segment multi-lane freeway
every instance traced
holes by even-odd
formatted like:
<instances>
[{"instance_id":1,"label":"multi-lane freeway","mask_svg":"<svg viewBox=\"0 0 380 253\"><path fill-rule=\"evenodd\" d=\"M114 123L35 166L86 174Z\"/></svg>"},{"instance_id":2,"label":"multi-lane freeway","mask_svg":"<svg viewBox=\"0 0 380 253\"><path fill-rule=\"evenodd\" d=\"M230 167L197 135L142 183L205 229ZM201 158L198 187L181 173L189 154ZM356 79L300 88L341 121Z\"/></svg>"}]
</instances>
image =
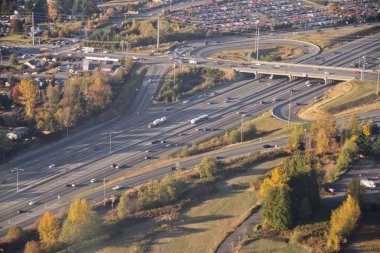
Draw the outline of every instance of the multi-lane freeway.
<instances>
[{"instance_id":1,"label":"multi-lane freeway","mask_svg":"<svg viewBox=\"0 0 380 253\"><path fill-rule=\"evenodd\" d=\"M26 153L14 159L0 168L0 177L6 180L5 184L0 185L0 235L4 234L9 227L16 224L26 225L34 221L46 209L55 210L61 206L67 204L74 197L89 192L85 196L94 200L99 200L103 195L103 188L87 191L95 186L90 184L91 179L112 179L151 161L146 156L156 159L164 157L183 146L199 141L234 126L240 119L239 111L244 111L248 117L254 117L276 107L280 102L289 100L291 89L293 99L312 97L322 93L325 88L323 85L312 87L307 87L303 78L288 81L286 77L271 80L267 78L244 80L232 84L218 87L211 91L201 93L194 97L187 103L178 103L170 105L152 104L151 98L156 90L161 77L172 64L168 58L156 57L155 63L147 63L148 71L137 97L127 114L105 123L49 145ZM111 188L116 184L127 186L133 186L171 172L167 165L153 171L119 182L107 184L106 193L111 194ZM194 131L200 126L190 125L189 120L202 114L208 114L211 118L203 123L202 127L217 129L214 131ZM258 143L232 150L227 150L223 156L232 156L246 153L250 151L262 149L262 143ZM148 124L153 120L163 116L167 117L168 121L160 127L149 129ZM15 168L23 169L19 175L20 192L16 192L15 174L10 171ZM199 161L199 156L184 162L185 167L190 167ZM114 163L124 165L124 169L118 170L109 166ZM285 143L285 139L279 139L270 143L280 145ZM228 103L223 103L226 96L237 99ZM157 139L163 139L166 143L150 144ZM18 215L17 210L25 210L26 212ZM77 187L65 187L74 183ZM28 205L32 200L37 203L33 205ZM53 162L55 166L48 168Z\"/></svg>"}]
</instances>

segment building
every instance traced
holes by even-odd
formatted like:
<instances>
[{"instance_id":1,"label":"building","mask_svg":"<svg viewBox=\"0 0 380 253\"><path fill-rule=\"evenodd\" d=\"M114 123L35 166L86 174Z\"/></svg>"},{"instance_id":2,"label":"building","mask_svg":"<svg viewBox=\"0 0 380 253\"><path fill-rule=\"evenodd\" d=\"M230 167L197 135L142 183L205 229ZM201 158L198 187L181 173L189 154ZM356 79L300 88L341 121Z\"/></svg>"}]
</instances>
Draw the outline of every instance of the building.
<instances>
[{"instance_id":1,"label":"building","mask_svg":"<svg viewBox=\"0 0 380 253\"><path fill-rule=\"evenodd\" d=\"M120 60L116 58L104 57L98 57L86 56L84 60L83 61L83 71L88 72L93 70L96 69L107 72L111 72L115 70L119 65Z\"/></svg>"}]
</instances>

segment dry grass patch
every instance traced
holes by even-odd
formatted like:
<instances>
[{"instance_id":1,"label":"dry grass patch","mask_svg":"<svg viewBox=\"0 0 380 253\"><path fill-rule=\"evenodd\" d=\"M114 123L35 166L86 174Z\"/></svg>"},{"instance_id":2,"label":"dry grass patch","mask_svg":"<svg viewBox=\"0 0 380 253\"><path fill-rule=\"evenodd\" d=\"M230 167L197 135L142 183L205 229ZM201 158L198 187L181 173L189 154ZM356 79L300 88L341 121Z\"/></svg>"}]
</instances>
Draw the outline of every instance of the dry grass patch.
<instances>
[{"instance_id":1,"label":"dry grass patch","mask_svg":"<svg viewBox=\"0 0 380 253\"><path fill-rule=\"evenodd\" d=\"M309 42L317 45L323 49L329 49L340 45L343 43L355 40L366 35L368 35L377 31L380 29L380 26L376 25L370 25L372 26L349 27L339 28L326 30L322 30L318 32L300 34L293 36L287 38L291 39L298 40Z\"/></svg>"},{"instance_id":2,"label":"dry grass patch","mask_svg":"<svg viewBox=\"0 0 380 253\"><path fill-rule=\"evenodd\" d=\"M256 253L268 252L289 253L304 253L309 252L298 246L283 242L269 239L258 239L244 246L240 249L239 253L253 253L258 252Z\"/></svg>"},{"instance_id":3,"label":"dry grass patch","mask_svg":"<svg viewBox=\"0 0 380 253\"><path fill-rule=\"evenodd\" d=\"M380 109L380 99L375 96L376 81L365 81L353 80L353 81L341 83L329 89L325 94L321 100L309 106L304 108L299 112L298 116L303 119L308 120L314 120L318 118L322 112L327 112L335 115L339 117L373 110Z\"/></svg>"},{"instance_id":4,"label":"dry grass patch","mask_svg":"<svg viewBox=\"0 0 380 253\"><path fill-rule=\"evenodd\" d=\"M276 166L282 162L284 158L281 158L262 163L231 179L216 183L216 192L209 195L202 201L198 201L191 205L182 215L182 221L171 223L173 229L158 233L151 247L151 252L197 252L213 252L228 232L234 229L244 218L246 214L256 202L256 193L249 190L249 182L266 171Z\"/></svg>"},{"instance_id":5,"label":"dry grass patch","mask_svg":"<svg viewBox=\"0 0 380 253\"><path fill-rule=\"evenodd\" d=\"M302 55L302 49L297 47L291 46L264 46L260 47L259 56L260 59L263 58L283 60L296 57ZM249 48L243 48L241 49L225 50L212 54L211 58L222 60L237 61L248 61L252 60L256 58L256 52Z\"/></svg>"}]
</instances>

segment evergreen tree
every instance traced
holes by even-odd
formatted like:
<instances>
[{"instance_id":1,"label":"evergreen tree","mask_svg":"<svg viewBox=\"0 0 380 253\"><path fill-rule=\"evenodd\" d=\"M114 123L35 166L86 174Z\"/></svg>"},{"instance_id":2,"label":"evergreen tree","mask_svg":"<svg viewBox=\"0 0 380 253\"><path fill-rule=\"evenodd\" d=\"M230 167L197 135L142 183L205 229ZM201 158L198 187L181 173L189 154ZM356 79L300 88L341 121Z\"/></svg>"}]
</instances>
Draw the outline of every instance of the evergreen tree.
<instances>
[{"instance_id":1,"label":"evergreen tree","mask_svg":"<svg viewBox=\"0 0 380 253\"><path fill-rule=\"evenodd\" d=\"M289 191L286 187L274 187L268 191L265 197L263 204L263 214L264 222L272 228L277 230L281 230L288 229L292 226L293 221L291 211L291 201Z\"/></svg>"}]
</instances>

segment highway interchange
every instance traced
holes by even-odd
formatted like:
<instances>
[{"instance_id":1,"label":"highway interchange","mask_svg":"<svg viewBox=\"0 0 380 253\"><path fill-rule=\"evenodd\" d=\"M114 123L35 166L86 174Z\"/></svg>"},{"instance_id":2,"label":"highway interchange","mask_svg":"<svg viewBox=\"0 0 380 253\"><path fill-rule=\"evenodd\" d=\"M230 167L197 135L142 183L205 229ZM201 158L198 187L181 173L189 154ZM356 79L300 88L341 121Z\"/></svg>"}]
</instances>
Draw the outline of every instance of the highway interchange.
<instances>
[{"instance_id":1,"label":"highway interchange","mask_svg":"<svg viewBox=\"0 0 380 253\"><path fill-rule=\"evenodd\" d=\"M154 61L147 61L148 70L135 101L126 115L122 115L115 119L38 149L23 154L1 167L0 177L6 179L6 184L0 185L0 235L4 235L7 229L15 224L28 225L35 221L46 209L55 210L67 204L76 196L86 193L88 199L100 201L104 194L101 182L104 178L111 180L120 176L126 172L151 162L143 157L151 156L153 160L164 157L186 145L197 142L235 126L241 119L235 112L244 111L248 118L253 118L272 109L280 108L279 116L288 115L286 110L290 95L289 89L293 90L292 97L293 102L303 104L322 94L327 86L321 84L308 87L305 83L306 79L302 78L289 81L286 77L280 76L270 81L267 76L257 79L242 80L232 84L221 86L209 91L199 93L186 104L178 103L170 105L153 104L151 99L156 90L162 75L171 67L173 62L166 57L153 57ZM363 55L362 47L372 46L367 49L379 50L378 34L376 38L368 37L361 40L353 49L348 45L335 49L339 54L329 52L320 54L316 60L314 52L305 61L309 64L318 64L340 66L349 66L353 60ZM151 172L142 174L123 181L106 184L106 195L109 196L114 192L110 189L117 184L126 187L134 186L169 173L171 165L166 164ZM226 157L246 154L261 149L263 144L268 142L261 142L246 144L241 147L228 149L219 155ZM200 126L215 129L215 131L195 131L199 126L190 125L189 120L202 114L210 114L210 118ZM165 115L169 121L161 127L148 129L149 122ZM15 168L24 169L19 176L20 192L16 193L15 175L9 172ZM201 157L194 157L180 165L189 169L200 161ZM286 137L269 142L272 145L282 146L286 144ZM213 65L212 60L197 54L203 65ZM125 165L123 169L118 170L110 167L113 163ZM226 96L239 99L229 103L223 103ZM162 139L168 142L151 145L151 141ZM225 62L222 66L233 66L238 63ZM99 179L98 183L91 185L90 180L94 178ZM291 120L295 119L296 109L291 112ZM220 42L217 46L223 48L223 38L219 38ZM37 201L36 205L27 205L32 200ZM27 212L19 215L16 210L24 210ZM48 168L51 163L57 164L54 168ZM79 187L65 187L74 183ZM171 143L173 147L164 147L167 143ZM368 73L370 78L374 73ZM208 50L202 49L204 54Z\"/></svg>"}]
</instances>

